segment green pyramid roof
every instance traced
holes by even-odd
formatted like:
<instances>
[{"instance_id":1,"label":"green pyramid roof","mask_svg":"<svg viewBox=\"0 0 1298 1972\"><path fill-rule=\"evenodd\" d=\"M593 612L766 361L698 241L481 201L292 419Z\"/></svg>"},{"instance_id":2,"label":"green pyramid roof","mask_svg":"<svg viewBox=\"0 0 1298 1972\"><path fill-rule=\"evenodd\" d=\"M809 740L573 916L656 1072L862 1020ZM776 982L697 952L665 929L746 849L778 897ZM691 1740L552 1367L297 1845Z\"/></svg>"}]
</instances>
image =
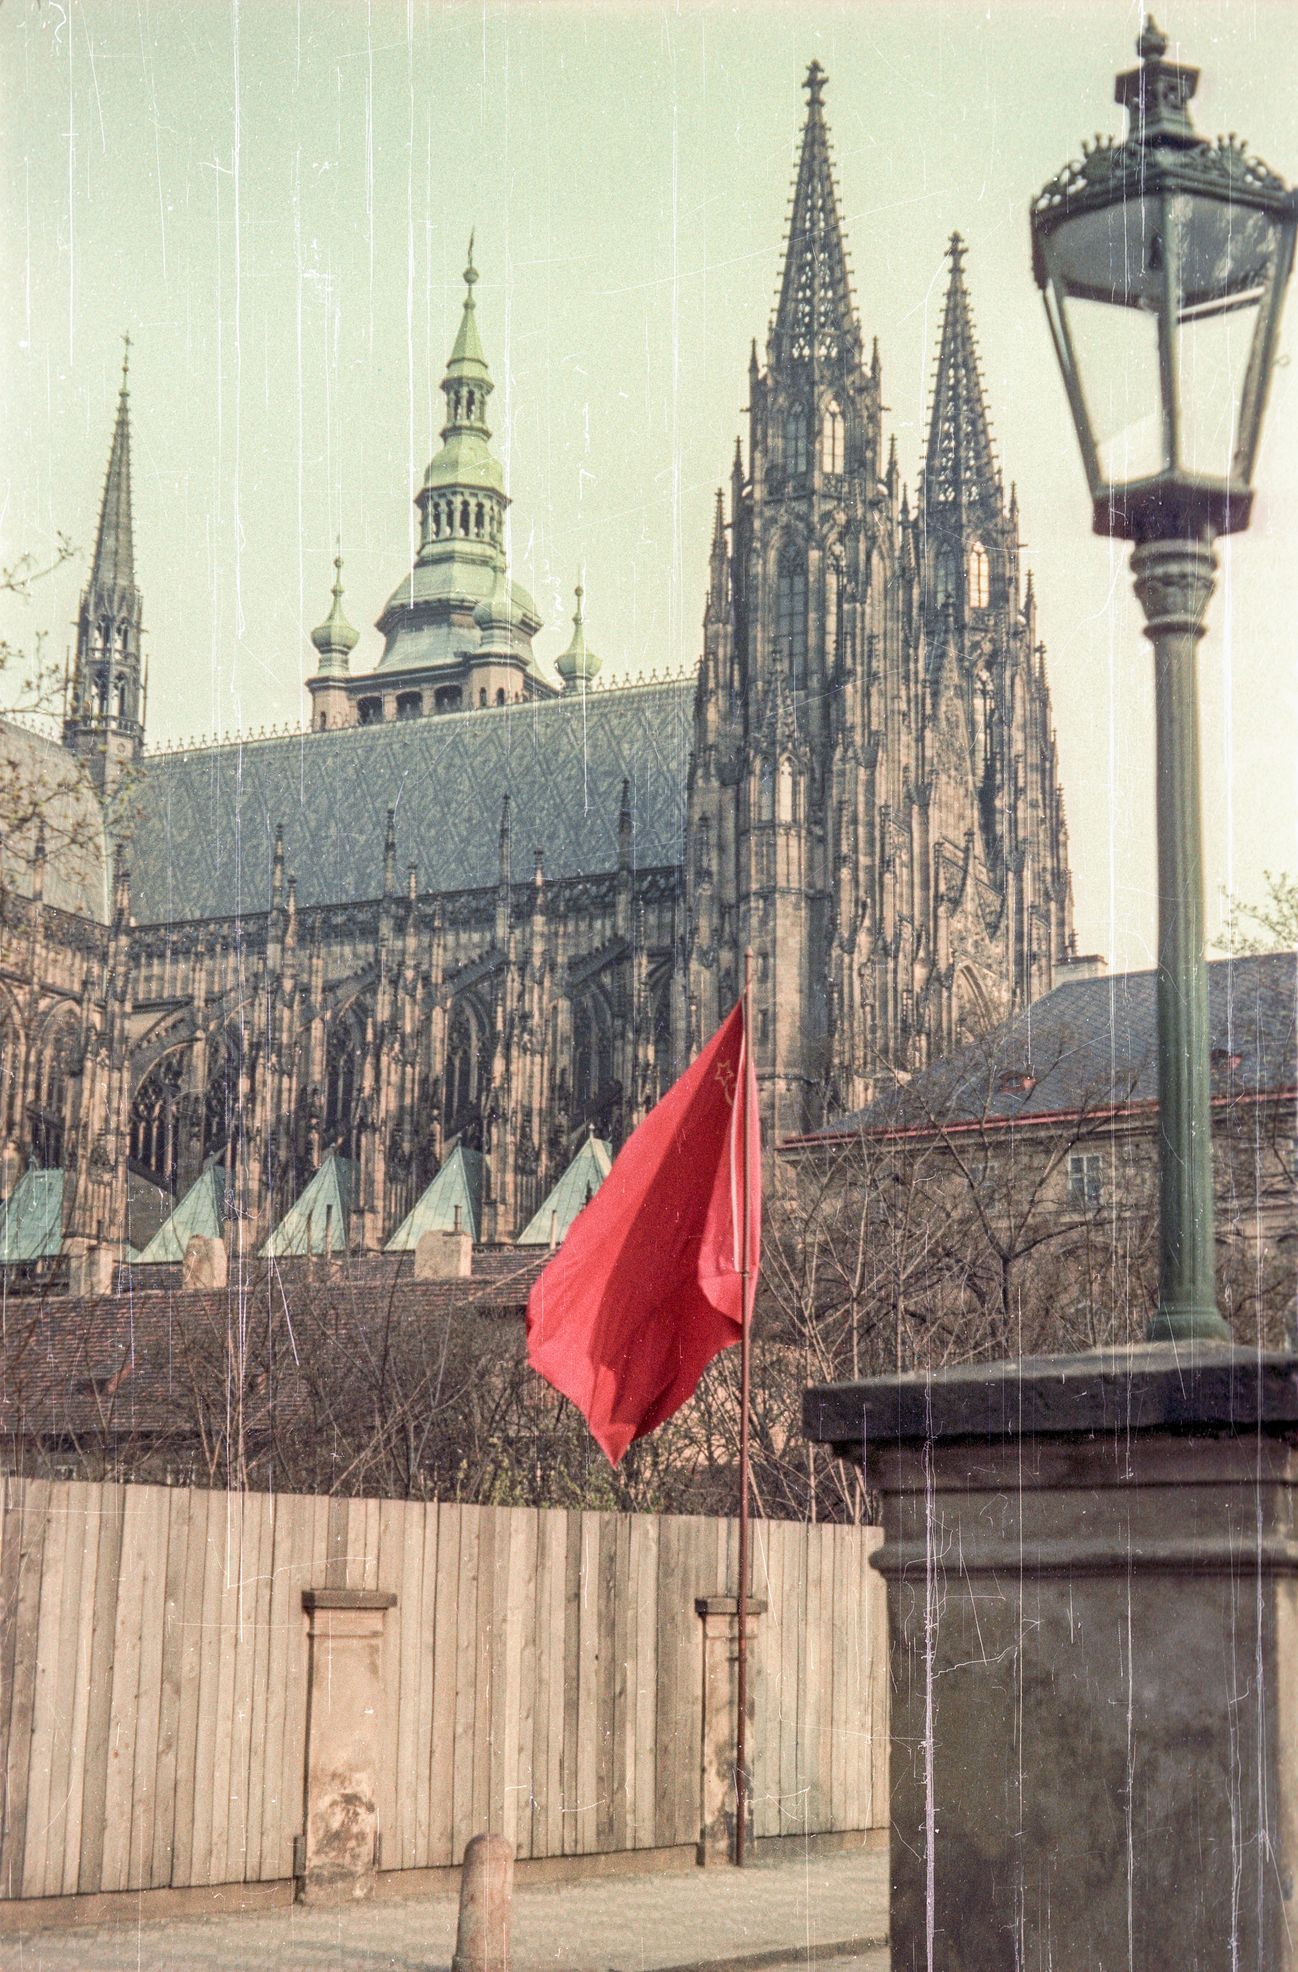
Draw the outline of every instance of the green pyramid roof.
<instances>
[{"instance_id":1,"label":"green pyramid roof","mask_svg":"<svg viewBox=\"0 0 1298 1972\"><path fill-rule=\"evenodd\" d=\"M224 1168L215 1162L208 1162L142 1251L134 1257L134 1264L147 1265L182 1262L190 1238L197 1235L209 1238L223 1238L225 1193L228 1181Z\"/></svg>"},{"instance_id":2,"label":"green pyramid roof","mask_svg":"<svg viewBox=\"0 0 1298 1972\"><path fill-rule=\"evenodd\" d=\"M550 1245L552 1220L556 1244L562 1240L573 1222L608 1174L612 1164L610 1146L602 1140L591 1137L581 1147L515 1243L524 1246L546 1246Z\"/></svg>"},{"instance_id":3,"label":"green pyramid roof","mask_svg":"<svg viewBox=\"0 0 1298 1972\"><path fill-rule=\"evenodd\" d=\"M456 1211L458 1207L460 1229L467 1231L474 1242L478 1241L481 1212L483 1158L481 1153L456 1144L433 1179L387 1244L386 1251L413 1251L422 1235L428 1231L449 1232L456 1230Z\"/></svg>"},{"instance_id":4,"label":"green pyramid roof","mask_svg":"<svg viewBox=\"0 0 1298 1972\"><path fill-rule=\"evenodd\" d=\"M8 1198L0 1207L0 1265L17 1265L59 1256L62 1245L62 1214L64 1175L61 1170L42 1170L33 1168L23 1173Z\"/></svg>"},{"instance_id":5,"label":"green pyramid roof","mask_svg":"<svg viewBox=\"0 0 1298 1972\"><path fill-rule=\"evenodd\" d=\"M349 1220L358 1187L358 1167L330 1148L309 1184L276 1226L261 1248L261 1257L274 1258L324 1254L327 1222L330 1252L347 1251Z\"/></svg>"}]
</instances>

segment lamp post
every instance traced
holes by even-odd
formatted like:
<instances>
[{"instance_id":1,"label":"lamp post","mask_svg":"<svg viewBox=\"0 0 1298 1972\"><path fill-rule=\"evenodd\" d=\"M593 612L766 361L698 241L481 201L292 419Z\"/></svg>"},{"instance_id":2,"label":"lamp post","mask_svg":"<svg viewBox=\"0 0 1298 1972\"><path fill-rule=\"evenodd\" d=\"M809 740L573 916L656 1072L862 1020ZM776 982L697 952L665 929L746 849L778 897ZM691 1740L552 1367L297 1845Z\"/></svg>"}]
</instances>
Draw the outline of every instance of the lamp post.
<instances>
[{"instance_id":1,"label":"lamp post","mask_svg":"<svg viewBox=\"0 0 1298 1972\"><path fill-rule=\"evenodd\" d=\"M1160 1282L1149 1340L1230 1340L1216 1303L1196 659L1214 579L1213 539L1248 526L1253 472L1298 218L1296 196L1233 136L1211 144L1193 129L1188 111L1199 71L1167 59L1168 41L1149 17L1137 45L1141 66L1118 76L1114 95L1130 115L1125 140L1099 140L1046 186L1031 209L1033 257L1089 483L1095 532L1133 541L1133 579L1155 663L1158 884L1158 1005Z\"/></svg>"}]
</instances>

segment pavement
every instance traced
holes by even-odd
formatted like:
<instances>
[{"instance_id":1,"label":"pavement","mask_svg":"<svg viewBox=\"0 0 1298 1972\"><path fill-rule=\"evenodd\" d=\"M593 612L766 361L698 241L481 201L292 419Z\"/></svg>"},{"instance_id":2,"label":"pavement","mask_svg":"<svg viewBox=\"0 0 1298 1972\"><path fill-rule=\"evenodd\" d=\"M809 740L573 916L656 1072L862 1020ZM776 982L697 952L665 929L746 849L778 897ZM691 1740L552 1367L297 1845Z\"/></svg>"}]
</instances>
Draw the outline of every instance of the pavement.
<instances>
[{"instance_id":1,"label":"pavement","mask_svg":"<svg viewBox=\"0 0 1298 1972\"><path fill-rule=\"evenodd\" d=\"M763 1858L747 1869L634 1874L554 1885L521 1885L515 1890L511 1972L741 1972L745 1967L764 1972L887 1972L887 1854L858 1851ZM172 1919L0 1936L0 1972L304 1972L448 1972L455 1942L457 1898L445 1895L406 1900L385 1899L336 1910L290 1906L249 1914Z\"/></svg>"}]
</instances>

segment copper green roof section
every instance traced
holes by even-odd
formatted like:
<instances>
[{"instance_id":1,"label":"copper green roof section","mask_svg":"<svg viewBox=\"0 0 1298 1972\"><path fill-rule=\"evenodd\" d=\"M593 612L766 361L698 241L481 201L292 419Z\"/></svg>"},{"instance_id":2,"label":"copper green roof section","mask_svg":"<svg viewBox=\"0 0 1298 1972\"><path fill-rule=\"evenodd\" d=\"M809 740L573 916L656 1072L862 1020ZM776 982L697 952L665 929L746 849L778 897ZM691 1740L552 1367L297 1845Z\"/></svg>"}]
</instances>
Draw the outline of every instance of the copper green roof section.
<instances>
[{"instance_id":1,"label":"copper green roof section","mask_svg":"<svg viewBox=\"0 0 1298 1972\"><path fill-rule=\"evenodd\" d=\"M474 1242L478 1242L481 1213L483 1159L481 1153L457 1144L447 1157L438 1172L387 1244L387 1252L413 1251L425 1232L445 1233L460 1230L467 1231Z\"/></svg>"},{"instance_id":2,"label":"copper green roof section","mask_svg":"<svg viewBox=\"0 0 1298 1972\"><path fill-rule=\"evenodd\" d=\"M295 1203L290 1207L261 1248L261 1258L283 1258L308 1255L321 1256L326 1252L341 1253L347 1250L349 1222L357 1194L358 1169L354 1163L331 1149L326 1153L320 1168Z\"/></svg>"},{"instance_id":3,"label":"copper green roof section","mask_svg":"<svg viewBox=\"0 0 1298 1972\"><path fill-rule=\"evenodd\" d=\"M176 1263L183 1261L188 1242L194 1235L215 1239L224 1237L225 1201L228 1179L224 1167L209 1161L143 1250L135 1257L134 1264L144 1266Z\"/></svg>"},{"instance_id":4,"label":"copper green roof section","mask_svg":"<svg viewBox=\"0 0 1298 1972\"><path fill-rule=\"evenodd\" d=\"M61 1170L33 1169L22 1174L8 1198L0 1207L0 1265L21 1265L58 1257L62 1246L62 1213L64 1174Z\"/></svg>"},{"instance_id":5,"label":"copper green roof section","mask_svg":"<svg viewBox=\"0 0 1298 1972\"><path fill-rule=\"evenodd\" d=\"M547 1246L560 1243L578 1215L593 1196L611 1169L612 1159L609 1144L592 1136L579 1150L516 1242L520 1246Z\"/></svg>"}]
</instances>

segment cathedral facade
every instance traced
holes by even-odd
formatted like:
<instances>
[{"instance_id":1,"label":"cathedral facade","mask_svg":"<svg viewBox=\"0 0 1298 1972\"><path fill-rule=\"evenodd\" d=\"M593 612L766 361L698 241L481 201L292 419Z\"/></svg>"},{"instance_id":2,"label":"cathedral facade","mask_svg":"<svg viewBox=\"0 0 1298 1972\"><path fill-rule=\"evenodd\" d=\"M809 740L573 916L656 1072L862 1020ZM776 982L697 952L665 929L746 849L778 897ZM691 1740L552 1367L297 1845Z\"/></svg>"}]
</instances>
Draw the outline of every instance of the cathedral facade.
<instances>
[{"instance_id":1,"label":"cathedral facade","mask_svg":"<svg viewBox=\"0 0 1298 1972\"><path fill-rule=\"evenodd\" d=\"M355 674L340 571L316 647L308 730L165 752L146 752L125 374L59 748L6 724L2 746L45 792L12 835L0 878L0 1194L32 1163L62 1170L62 1236L89 1246L139 1241L148 1199L171 1201L212 1164L222 1172L228 1211L263 1236L334 1151L351 1173L347 1243L382 1246L457 1144L482 1160L481 1237L512 1239L590 1136L616 1147L715 1026L739 991L745 948L754 951L755 1051L767 1131L783 1137L864 1102L880 1074L912 1071L980 1025L1049 991L1073 953L1067 841L1032 583L1020 570L1017 507L998 470L976 351L961 241L953 238L923 477L912 504L884 431L878 346L867 352L850 286L824 116L824 74L814 63L780 286L763 360L752 348L747 431L717 504L697 673L601 688L578 593L572 639L549 676L532 652L540 614L508 569L505 477L490 445L491 374L478 327L471 247L462 322L442 381L447 422L420 488L417 559L377 618L385 648L374 671Z\"/></svg>"}]
</instances>

